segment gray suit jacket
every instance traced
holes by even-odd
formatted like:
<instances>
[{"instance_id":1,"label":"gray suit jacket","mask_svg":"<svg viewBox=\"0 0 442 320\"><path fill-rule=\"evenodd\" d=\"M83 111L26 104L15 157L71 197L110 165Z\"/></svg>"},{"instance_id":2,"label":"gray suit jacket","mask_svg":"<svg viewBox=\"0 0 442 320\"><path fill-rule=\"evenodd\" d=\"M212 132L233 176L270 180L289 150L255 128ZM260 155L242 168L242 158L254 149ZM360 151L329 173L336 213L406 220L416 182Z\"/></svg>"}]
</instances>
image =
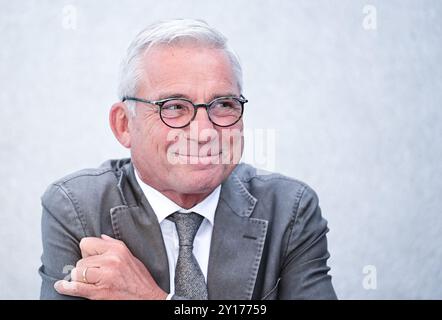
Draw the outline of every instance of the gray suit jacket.
<instances>
[{"instance_id":1,"label":"gray suit jacket","mask_svg":"<svg viewBox=\"0 0 442 320\"><path fill-rule=\"evenodd\" d=\"M317 196L311 188L299 181L275 174L258 175L255 168L241 163L222 185L220 197L216 212L210 251L207 279L209 299L336 299L326 264L328 257L326 234L328 230L326 220L322 218ZM136 180L130 159L109 160L97 169L86 169L70 175L50 185L42 197L42 232L43 246L42 265L39 270L42 279L41 299L67 299L72 297L60 295L53 288L54 281L68 277L69 272L81 257L79 243L82 238L107 234L123 241L137 258L142 261L163 291L169 292L169 272L167 256L158 220Z\"/></svg>"}]
</instances>

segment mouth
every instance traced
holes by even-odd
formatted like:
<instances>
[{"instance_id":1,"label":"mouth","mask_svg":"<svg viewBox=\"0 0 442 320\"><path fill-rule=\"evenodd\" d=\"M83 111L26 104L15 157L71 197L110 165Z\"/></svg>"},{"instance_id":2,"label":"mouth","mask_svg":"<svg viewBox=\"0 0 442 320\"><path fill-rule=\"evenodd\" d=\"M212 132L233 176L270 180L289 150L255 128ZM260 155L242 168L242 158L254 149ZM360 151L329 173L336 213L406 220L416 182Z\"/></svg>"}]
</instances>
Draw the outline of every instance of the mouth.
<instances>
[{"instance_id":1,"label":"mouth","mask_svg":"<svg viewBox=\"0 0 442 320\"><path fill-rule=\"evenodd\" d=\"M201 165L204 166L212 165L216 165L221 163L221 157L222 151L212 155L209 151L206 155L183 154L176 152L177 153L173 153L174 157L177 159L179 164Z\"/></svg>"},{"instance_id":2,"label":"mouth","mask_svg":"<svg viewBox=\"0 0 442 320\"><path fill-rule=\"evenodd\" d=\"M206 155L192 154L182 154L177 152L173 154L176 156L187 157L203 158L212 157L217 157L221 155L223 153L220 151L217 153L212 155L210 149Z\"/></svg>"}]
</instances>

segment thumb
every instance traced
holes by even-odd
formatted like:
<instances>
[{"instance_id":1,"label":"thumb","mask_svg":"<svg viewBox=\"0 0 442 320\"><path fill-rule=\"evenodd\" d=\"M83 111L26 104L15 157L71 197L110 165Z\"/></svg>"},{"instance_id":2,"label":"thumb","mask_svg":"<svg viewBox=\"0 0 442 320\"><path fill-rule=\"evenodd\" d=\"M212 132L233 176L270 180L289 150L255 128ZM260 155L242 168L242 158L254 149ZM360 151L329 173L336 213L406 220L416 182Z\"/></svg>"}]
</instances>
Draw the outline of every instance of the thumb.
<instances>
[{"instance_id":1,"label":"thumb","mask_svg":"<svg viewBox=\"0 0 442 320\"><path fill-rule=\"evenodd\" d=\"M112 241L117 239L115 239L105 234L102 234L101 237L103 240L107 240L110 241L108 240Z\"/></svg>"}]
</instances>

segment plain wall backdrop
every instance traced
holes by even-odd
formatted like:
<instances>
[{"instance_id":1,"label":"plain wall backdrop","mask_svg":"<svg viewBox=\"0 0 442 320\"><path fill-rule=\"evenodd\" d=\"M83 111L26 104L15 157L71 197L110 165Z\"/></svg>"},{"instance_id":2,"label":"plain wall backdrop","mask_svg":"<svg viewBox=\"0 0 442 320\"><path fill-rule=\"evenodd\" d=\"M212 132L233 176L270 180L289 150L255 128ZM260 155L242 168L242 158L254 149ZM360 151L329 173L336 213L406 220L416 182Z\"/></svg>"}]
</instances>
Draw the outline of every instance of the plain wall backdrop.
<instances>
[{"instance_id":1,"label":"plain wall backdrop","mask_svg":"<svg viewBox=\"0 0 442 320\"><path fill-rule=\"evenodd\" d=\"M274 155L273 170L303 180L317 191L324 216L329 222L329 247L332 257L329 261L334 286L340 299L431 298L442 299L442 44L442 1L358 1L354 0L330 1L250 1L240 0L218 1L73 1L12 1L0 0L0 114L1 124L0 147L0 192L1 210L0 237L0 298L17 299L34 299L39 297L40 279L37 272L41 256L40 196L52 181L71 172L87 167L96 167L107 159L127 156L128 152L116 142L108 125L108 111L116 96L118 66L132 38L145 26L157 20L182 17L203 19L226 35L241 59L244 71L245 95L250 101L246 106L245 124L248 129L275 135L267 151Z\"/></svg>"}]
</instances>

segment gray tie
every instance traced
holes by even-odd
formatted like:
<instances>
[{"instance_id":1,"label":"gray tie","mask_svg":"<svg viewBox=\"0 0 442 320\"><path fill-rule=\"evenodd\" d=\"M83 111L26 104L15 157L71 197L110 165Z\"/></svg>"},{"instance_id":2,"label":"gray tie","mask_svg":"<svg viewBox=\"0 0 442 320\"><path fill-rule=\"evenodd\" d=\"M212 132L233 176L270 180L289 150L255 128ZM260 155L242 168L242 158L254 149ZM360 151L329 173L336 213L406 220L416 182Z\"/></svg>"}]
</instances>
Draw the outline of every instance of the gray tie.
<instances>
[{"instance_id":1,"label":"gray tie","mask_svg":"<svg viewBox=\"0 0 442 320\"><path fill-rule=\"evenodd\" d=\"M208 299L207 285L206 285L204 276L196 259L193 253L193 242L196 234L204 218L195 212L185 213L176 212L167 218L175 223L179 239L179 253L175 271L175 294L184 298L193 299L204 300Z\"/></svg>"}]
</instances>

